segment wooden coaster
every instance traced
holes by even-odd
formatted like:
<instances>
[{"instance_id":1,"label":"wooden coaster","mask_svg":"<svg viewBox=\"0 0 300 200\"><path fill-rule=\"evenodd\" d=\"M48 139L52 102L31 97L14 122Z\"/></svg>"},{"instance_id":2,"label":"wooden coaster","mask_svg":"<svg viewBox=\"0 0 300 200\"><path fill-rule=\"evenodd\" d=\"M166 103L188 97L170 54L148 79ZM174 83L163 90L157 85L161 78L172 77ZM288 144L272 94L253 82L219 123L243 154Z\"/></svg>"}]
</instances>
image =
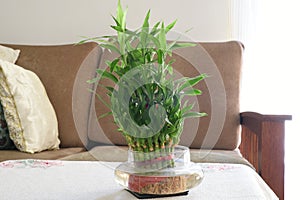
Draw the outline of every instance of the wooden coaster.
<instances>
[{"instance_id":1,"label":"wooden coaster","mask_svg":"<svg viewBox=\"0 0 300 200\"><path fill-rule=\"evenodd\" d=\"M189 191L184 192L180 193L172 194L156 195L157 194L142 194L130 191L131 190L126 190L130 193L139 199L143 199L158 198L168 197L179 196L183 196L188 195L188 193Z\"/></svg>"}]
</instances>

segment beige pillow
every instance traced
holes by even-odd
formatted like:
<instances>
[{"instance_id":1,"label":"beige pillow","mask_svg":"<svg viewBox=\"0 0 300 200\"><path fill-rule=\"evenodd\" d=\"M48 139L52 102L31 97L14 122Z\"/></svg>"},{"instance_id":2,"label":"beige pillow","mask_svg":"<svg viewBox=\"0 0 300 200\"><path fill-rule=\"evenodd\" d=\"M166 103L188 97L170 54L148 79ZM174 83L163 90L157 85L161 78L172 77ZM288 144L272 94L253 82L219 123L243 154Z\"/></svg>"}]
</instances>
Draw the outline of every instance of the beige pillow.
<instances>
[{"instance_id":1,"label":"beige pillow","mask_svg":"<svg viewBox=\"0 0 300 200\"><path fill-rule=\"evenodd\" d=\"M6 61L0 60L0 97L11 138L20 151L31 153L38 152L49 149L58 149L60 142L58 138L58 124L55 112L43 86L40 80L35 73L14 64Z\"/></svg>"},{"instance_id":2,"label":"beige pillow","mask_svg":"<svg viewBox=\"0 0 300 200\"><path fill-rule=\"evenodd\" d=\"M18 57L19 56L20 50L15 50L11 48L4 46L0 45L0 59L13 63L15 63Z\"/></svg>"}]
</instances>

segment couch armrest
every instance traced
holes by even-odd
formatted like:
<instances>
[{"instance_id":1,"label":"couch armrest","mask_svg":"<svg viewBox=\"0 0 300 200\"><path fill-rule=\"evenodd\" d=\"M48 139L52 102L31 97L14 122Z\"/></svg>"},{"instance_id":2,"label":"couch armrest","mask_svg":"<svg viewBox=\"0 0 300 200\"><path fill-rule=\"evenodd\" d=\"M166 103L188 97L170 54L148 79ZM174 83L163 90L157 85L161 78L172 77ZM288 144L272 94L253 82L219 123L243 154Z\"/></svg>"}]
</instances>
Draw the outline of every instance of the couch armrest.
<instances>
[{"instance_id":1,"label":"couch armrest","mask_svg":"<svg viewBox=\"0 0 300 200\"><path fill-rule=\"evenodd\" d=\"M280 199L284 199L284 154L285 120L291 120L293 116L289 115L263 115L258 113L252 112L242 112L240 116L242 128L242 132L240 150L243 156L255 167L257 171L265 181L272 189L277 195Z\"/></svg>"}]
</instances>

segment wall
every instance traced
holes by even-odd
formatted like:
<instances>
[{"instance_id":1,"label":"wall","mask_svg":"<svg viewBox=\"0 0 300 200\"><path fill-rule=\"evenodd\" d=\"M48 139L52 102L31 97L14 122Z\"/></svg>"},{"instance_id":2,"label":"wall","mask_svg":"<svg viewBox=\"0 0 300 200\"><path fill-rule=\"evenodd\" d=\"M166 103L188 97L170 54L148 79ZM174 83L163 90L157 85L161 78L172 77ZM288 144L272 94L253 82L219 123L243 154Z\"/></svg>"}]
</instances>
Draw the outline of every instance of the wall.
<instances>
[{"instance_id":1,"label":"wall","mask_svg":"<svg viewBox=\"0 0 300 200\"><path fill-rule=\"evenodd\" d=\"M82 38L79 36L87 36L92 37L112 33L110 26L113 22L110 16L115 14L117 4L117 0L28 0L24 1L16 0L0 0L0 8L1 6L0 19L1 28L0 35L0 42L5 43L40 44L53 44L62 43L77 42ZM178 18L178 22L175 28L176 31L183 32L191 28L193 29L186 36L197 41L218 41L227 39L230 36L229 5L230 0L187 0L183 1L179 0L122 0L123 7L128 6L128 27L132 28L136 28L140 26L148 9L151 9L152 15L151 19L152 25L156 22L163 19L167 24Z\"/></svg>"}]
</instances>

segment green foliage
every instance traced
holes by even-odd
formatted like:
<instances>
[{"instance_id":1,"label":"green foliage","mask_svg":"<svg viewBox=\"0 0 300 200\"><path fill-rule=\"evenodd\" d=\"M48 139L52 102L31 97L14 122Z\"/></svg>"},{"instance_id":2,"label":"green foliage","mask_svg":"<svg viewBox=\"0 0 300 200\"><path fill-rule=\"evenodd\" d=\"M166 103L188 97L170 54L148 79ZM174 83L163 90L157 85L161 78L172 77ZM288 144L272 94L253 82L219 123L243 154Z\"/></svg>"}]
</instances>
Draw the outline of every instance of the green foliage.
<instances>
[{"instance_id":1,"label":"green foliage","mask_svg":"<svg viewBox=\"0 0 300 200\"><path fill-rule=\"evenodd\" d=\"M177 20L165 26L164 22L157 22L151 29L149 24L150 10L146 14L141 28L133 31L126 28L126 18L127 10L123 9L119 0L118 4L116 17L112 16L115 24L110 27L116 31L117 35L83 39L80 43L92 40L98 42L100 46L119 55L114 60L105 62L110 70L97 70L98 77L87 82L91 83L95 83L104 78L108 79L119 85L118 89L106 86L103 86L111 98L110 107L114 116L115 121L127 141L130 148L138 151L149 152L168 147L172 147L178 143L185 118L205 116L207 114L192 111L193 105L186 101L183 105L181 103L184 96L192 96L201 95L201 91L193 88L197 83L204 79L207 75L203 74L192 78L185 77L178 80L174 80L172 75L173 71L172 65L175 60L166 61L167 55L171 56L174 49L195 46L191 43L167 42L166 37L167 33L175 26ZM129 79L125 77L134 69L140 69L139 74L133 74ZM145 84L139 83L147 80Z\"/></svg>"}]
</instances>

